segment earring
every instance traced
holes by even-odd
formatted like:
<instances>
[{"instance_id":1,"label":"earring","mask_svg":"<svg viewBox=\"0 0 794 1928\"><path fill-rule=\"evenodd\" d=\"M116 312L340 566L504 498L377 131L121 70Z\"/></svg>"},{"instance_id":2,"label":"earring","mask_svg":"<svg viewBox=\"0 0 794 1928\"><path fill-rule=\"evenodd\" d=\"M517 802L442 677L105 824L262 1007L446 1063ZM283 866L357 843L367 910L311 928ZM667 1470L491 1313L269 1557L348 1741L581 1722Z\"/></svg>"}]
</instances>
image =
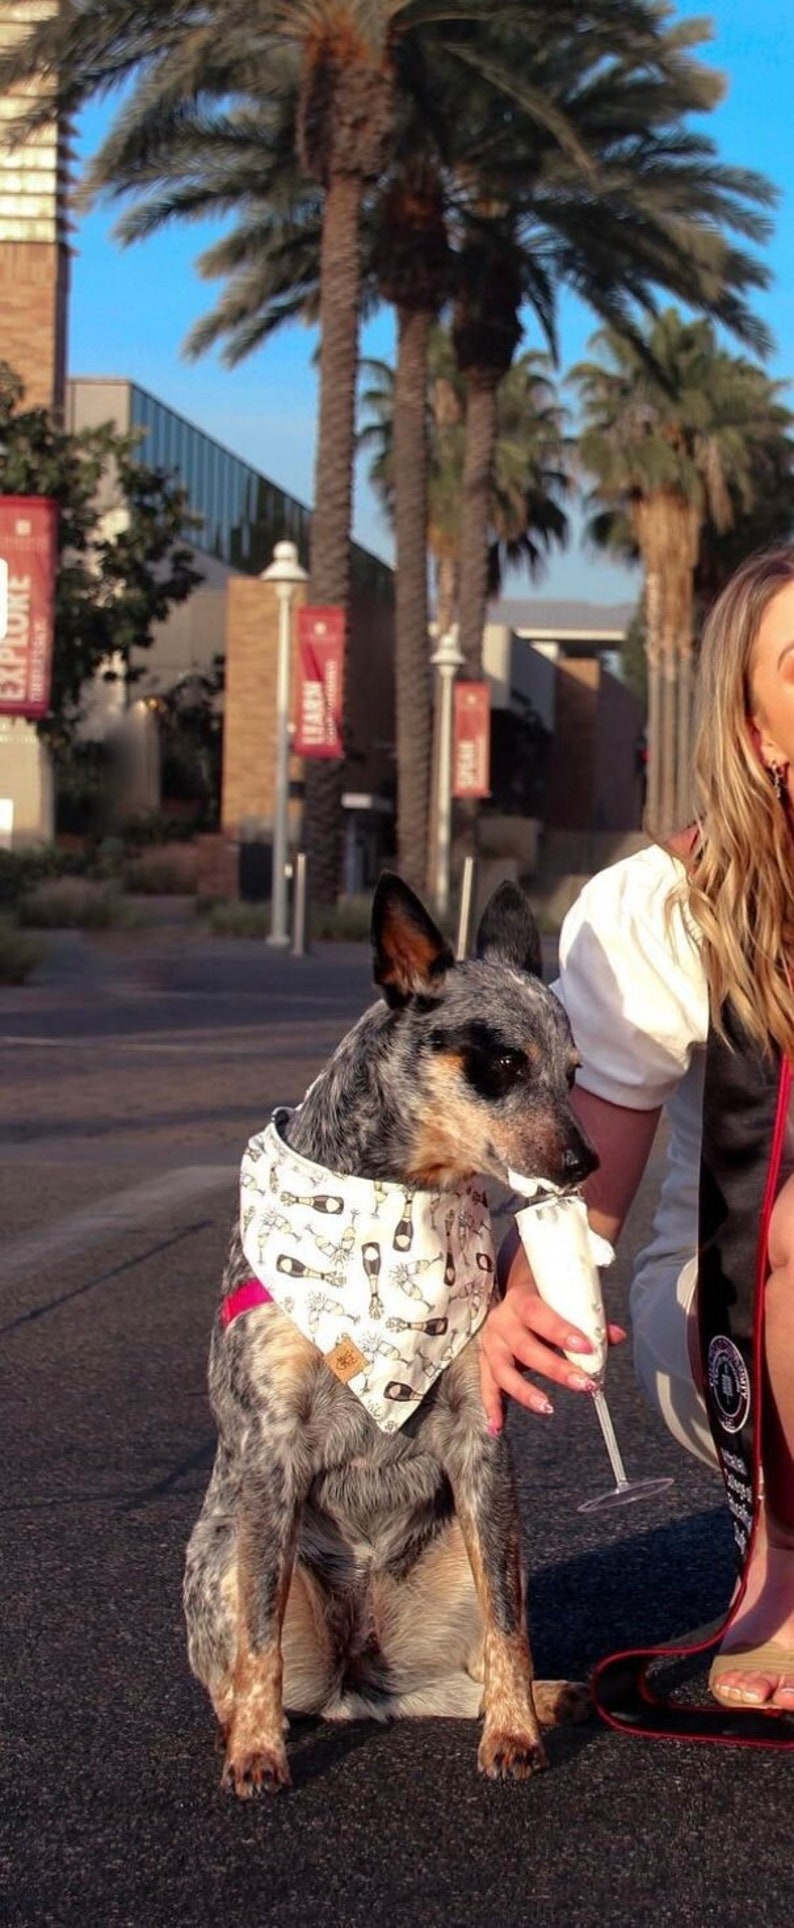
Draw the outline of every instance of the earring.
<instances>
[{"instance_id":1,"label":"earring","mask_svg":"<svg viewBox=\"0 0 794 1928\"><path fill-rule=\"evenodd\" d=\"M773 764L768 766L770 777L778 803L783 804L787 793L783 766Z\"/></svg>"}]
</instances>

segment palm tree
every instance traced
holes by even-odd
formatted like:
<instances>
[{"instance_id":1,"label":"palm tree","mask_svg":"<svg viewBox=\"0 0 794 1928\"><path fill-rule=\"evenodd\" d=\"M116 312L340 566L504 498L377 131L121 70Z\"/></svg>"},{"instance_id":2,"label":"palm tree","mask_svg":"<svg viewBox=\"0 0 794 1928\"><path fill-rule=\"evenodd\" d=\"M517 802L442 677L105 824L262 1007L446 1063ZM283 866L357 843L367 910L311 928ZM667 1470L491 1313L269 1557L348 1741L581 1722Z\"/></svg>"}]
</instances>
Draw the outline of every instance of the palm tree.
<instances>
[{"instance_id":1,"label":"palm tree","mask_svg":"<svg viewBox=\"0 0 794 1928\"><path fill-rule=\"evenodd\" d=\"M685 298L691 307L717 319L760 354L768 348L768 335L746 305L745 294L769 280L765 267L727 237L763 242L775 191L759 175L719 163L712 142L686 125L690 116L713 107L723 88L720 79L691 56L702 35L702 22L668 23L668 9L659 8L653 42L613 32L608 15L591 20L578 59L560 64L559 48L550 40L532 77L550 112L547 122L519 114L490 141L487 191L476 185L460 231L453 336L467 392L468 447L464 488L460 643L469 671L476 674L485 608L485 533L496 392L521 338L524 313L532 306L553 349L554 291L569 285L605 324L637 337L661 290Z\"/></svg>"},{"instance_id":2,"label":"palm tree","mask_svg":"<svg viewBox=\"0 0 794 1928\"><path fill-rule=\"evenodd\" d=\"M567 541L568 525L563 503L570 489L562 411L552 382L550 357L532 350L515 361L496 392L496 434L489 503L488 594L498 595L506 568L525 568L533 581L539 578L550 549ZM433 560L436 586L436 630L443 633L459 620L461 505L466 441L464 384L457 371L450 329L438 324L430 336L426 412L430 453L426 545ZM369 384L362 392L361 405L367 420L358 437L359 445L371 451L370 477L390 520L394 517L398 496L395 450L399 410L399 384L389 364L369 360L362 367Z\"/></svg>"},{"instance_id":3,"label":"palm tree","mask_svg":"<svg viewBox=\"0 0 794 1928\"><path fill-rule=\"evenodd\" d=\"M770 191L757 176L719 168L708 140L681 132L686 114L714 105L721 83L689 55L701 32L695 24L669 28L667 8L651 0L559 0L552 14L541 0L370 0L224 0L137 0L85 0L38 24L0 64L0 87L44 70L66 114L132 76L135 89L88 173L92 190L138 194L169 174L172 144L208 106L255 105L270 119L273 154L296 153L304 190L314 189L320 221L320 400L311 570L313 598L347 605L354 396L360 303L362 211L380 183L400 130L399 102L409 97L432 121L439 70L444 101L454 100L453 76L468 102L473 75L479 91L474 111L457 115L440 161L455 186L461 298L457 330L474 407L463 568L478 574L462 595L463 646L479 660L487 505L487 420L510 341L518 345L516 303L528 300L549 332L556 280L568 280L608 321L632 316L659 286L680 289L742 333L752 331L743 293L765 279L757 263L722 234L761 239ZM314 765L309 774L308 827L316 892L327 897L336 889L339 769ZM512 209L520 262L499 264L508 313L483 313L481 281L469 271L485 247L483 222L496 222L499 242L509 233ZM263 177L263 197L278 191L276 163ZM474 225L460 226L460 204L475 211ZM45 101L30 118L52 111Z\"/></svg>"},{"instance_id":4,"label":"palm tree","mask_svg":"<svg viewBox=\"0 0 794 1928\"><path fill-rule=\"evenodd\" d=\"M688 816L689 737L696 573L707 528L716 542L754 504L767 461L779 456L791 418L779 399L779 387L756 364L720 349L709 321L686 321L672 308L657 318L641 342L606 328L590 344L600 355L572 370L584 413L578 451L583 468L594 478L592 539L640 557L643 566L648 680L649 775L647 805L650 828L663 835Z\"/></svg>"},{"instance_id":5,"label":"palm tree","mask_svg":"<svg viewBox=\"0 0 794 1928\"><path fill-rule=\"evenodd\" d=\"M483 0L259 0L253 9L249 0L176 0L166 9L159 0L86 0L36 24L0 62L0 89L41 73L52 83L47 100L31 109L28 127L52 112L54 101L67 116L132 76L135 88L88 172L90 191L125 192L155 178L158 157L168 154L170 139L208 102L266 102L282 146L287 128L305 181L315 186L322 207L318 312L320 336L319 411L310 564L313 600L348 607L356 378L361 287L360 218L365 195L381 175L393 144L404 39L437 32L454 44L456 30L469 61L473 23L485 30L491 10ZM320 901L335 897L339 872L341 772L337 765L313 764L307 769L306 828L314 891Z\"/></svg>"},{"instance_id":6,"label":"palm tree","mask_svg":"<svg viewBox=\"0 0 794 1928\"><path fill-rule=\"evenodd\" d=\"M397 313L398 461L404 480L397 492L395 630L398 864L402 875L424 884L429 807L431 709L426 552L426 442L422 412L428 333L450 283L442 195L425 128L400 143L386 182L364 212L362 227L362 314L378 300L391 301ZM185 350L194 357L219 341L230 367L267 340L277 327L296 318L316 320L319 304L322 210L317 192L307 184L274 133L272 116L248 109L193 120L173 137L169 159L175 182L164 184L161 165L154 191L125 214L116 230L123 241L140 239L174 218L227 209L238 212L237 225L197 260L204 278L224 277L227 284L215 307L192 328Z\"/></svg>"}]
</instances>

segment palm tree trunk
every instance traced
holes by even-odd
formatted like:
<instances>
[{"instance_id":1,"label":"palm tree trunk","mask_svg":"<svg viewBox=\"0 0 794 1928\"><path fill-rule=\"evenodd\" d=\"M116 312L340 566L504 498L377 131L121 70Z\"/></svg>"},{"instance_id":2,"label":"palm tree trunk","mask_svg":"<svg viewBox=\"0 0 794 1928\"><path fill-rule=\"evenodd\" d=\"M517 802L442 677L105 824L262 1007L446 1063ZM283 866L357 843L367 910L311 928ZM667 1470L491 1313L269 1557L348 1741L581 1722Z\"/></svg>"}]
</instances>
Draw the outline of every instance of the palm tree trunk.
<instances>
[{"instance_id":1,"label":"palm tree trunk","mask_svg":"<svg viewBox=\"0 0 794 1928\"><path fill-rule=\"evenodd\" d=\"M497 422L496 393L500 376L492 371L466 371L466 437L462 489L460 541L460 587L458 644L463 657L462 676L477 679L482 675L483 634L487 609L489 509ZM457 802L454 813L453 868L458 876L466 856L476 857L479 808L477 800L467 799Z\"/></svg>"},{"instance_id":2,"label":"palm tree trunk","mask_svg":"<svg viewBox=\"0 0 794 1928\"><path fill-rule=\"evenodd\" d=\"M397 855L400 874L423 890L427 868L432 718L430 669L427 558L427 352L434 315L402 307L398 312L398 349L395 382L394 435L396 582Z\"/></svg>"},{"instance_id":3,"label":"palm tree trunk","mask_svg":"<svg viewBox=\"0 0 794 1928\"><path fill-rule=\"evenodd\" d=\"M436 566L436 627L438 640L446 634L458 617L459 601L459 571L457 559L451 555L443 554L438 556Z\"/></svg>"},{"instance_id":4,"label":"palm tree trunk","mask_svg":"<svg viewBox=\"0 0 794 1928\"><path fill-rule=\"evenodd\" d=\"M472 677L481 675L483 634L487 607L489 511L497 421L496 393L500 376L491 371L468 371L466 377L467 400L465 457L462 485L460 559L460 611L459 646L464 659L463 674Z\"/></svg>"},{"instance_id":5,"label":"palm tree trunk","mask_svg":"<svg viewBox=\"0 0 794 1928\"><path fill-rule=\"evenodd\" d=\"M667 636L662 658L661 697L661 742L662 748L659 811L659 836L668 836L676 828L676 652Z\"/></svg>"},{"instance_id":6,"label":"palm tree trunk","mask_svg":"<svg viewBox=\"0 0 794 1928\"><path fill-rule=\"evenodd\" d=\"M645 816L645 827L653 836L658 835L661 809L662 722L661 711L661 585L659 571L647 566L645 594L646 632L646 654L648 669L647 764L647 782Z\"/></svg>"},{"instance_id":7,"label":"palm tree trunk","mask_svg":"<svg viewBox=\"0 0 794 1928\"><path fill-rule=\"evenodd\" d=\"M692 658L692 649L690 643L679 649L678 675L677 762L676 799L676 813L677 827L683 827L690 822L692 810L692 791L690 761L691 757Z\"/></svg>"},{"instance_id":8,"label":"palm tree trunk","mask_svg":"<svg viewBox=\"0 0 794 1928\"><path fill-rule=\"evenodd\" d=\"M693 503L684 506L683 516L686 538L682 566L686 562L686 575L682 577L681 623L678 641L678 703L677 736L676 815L678 827L689 823L692 809L691 758L691 725L695 571L699 554L701 534L701 513Z\"/></svg>"},{"instance_id":9,"label":"palm tree trunk","mask_svg":"<svg viewBox=\"0 0 794 1928\"><path fill-rule=\"evenodd\" d=\"M358 176L343 174L332 177L326 195L321 252L319 413L310 555L310 591L312 603L349 607L350 535L352 516L356 378L357 374L360 286L360 248L359 227L362 187ZM344 761L305 761L305 832L312 898L321 904L335 903L341 873Z\"/></svg>"}]
</instances>

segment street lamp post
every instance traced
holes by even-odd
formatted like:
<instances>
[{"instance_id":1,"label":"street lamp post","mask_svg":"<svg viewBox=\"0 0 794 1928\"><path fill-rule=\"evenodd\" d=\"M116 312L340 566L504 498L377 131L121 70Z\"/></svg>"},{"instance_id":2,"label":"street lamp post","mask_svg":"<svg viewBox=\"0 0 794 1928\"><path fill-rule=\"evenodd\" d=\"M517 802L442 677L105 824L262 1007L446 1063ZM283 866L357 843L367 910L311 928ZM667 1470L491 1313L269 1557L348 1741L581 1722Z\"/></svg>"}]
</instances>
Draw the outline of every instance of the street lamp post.
<instances>
[{"instance_id":1,"label":"street lamp post","mask_svg":"<svg viewBox=\"0 0 794 1928\"><path fill-rule=\"evenodd\" d=\"M307 573L300 565L296 546L292 541L284 540L275 544L273 560L259 579L274 585L278 606L278 643L276 705L275 803L273 823L271 917L271 927L267 942L275 946L286 947L289 943L287 900L288 806L289 798L290 675L292 608L295 589L308 580Z\"/></svg>"},{"instance_id":2,"label":"street lamp post","mask_svg":"<svg viewBox=\"0 0 794 1928\"><path fill-rule=\"evenodd\" d=\"M430 661L437 671L437 718L436 733L437 755L436 782L436 819L434 827L434 899L439 918L446 916L449 904L451 828L453 687L456 674L464 660L457 643L457 627L453 626L441 639Z\"/></svg>"}]
</instances>

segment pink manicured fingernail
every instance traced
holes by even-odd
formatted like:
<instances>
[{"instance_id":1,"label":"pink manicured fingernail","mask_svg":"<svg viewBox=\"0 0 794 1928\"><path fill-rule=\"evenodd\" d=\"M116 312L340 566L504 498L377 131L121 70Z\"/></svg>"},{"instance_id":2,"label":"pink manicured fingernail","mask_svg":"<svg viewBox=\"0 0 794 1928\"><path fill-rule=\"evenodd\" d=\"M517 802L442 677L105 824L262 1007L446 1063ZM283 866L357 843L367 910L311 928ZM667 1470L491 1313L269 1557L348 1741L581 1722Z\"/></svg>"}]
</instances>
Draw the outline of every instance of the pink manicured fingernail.
<instances>
[{"instance_id":1,"label":"pink manicured fingernail","mask_svg":"<svg viewBox=\"0 0 794 1928\"><path fill-rule=\"evenodd\" d=\"M573 1389L585 1392L593 1393L596 1389L594 1382L582 1373L575 1372L568 1375L567 1384Z\"/></svg>"},{"instance_id":2,"label":"pink manicured fingernail","mask_svg":"<svg viewBox=\"0 0 794 1928\"><path fill-rule=\"evenodd\" d=\"M542 1415L552 1415L554 1410L552 1403L548 1400L544 1400L534 1409Z\"/></svg>"},{"instance_id":3,"label":"pink manicured fingernail","mask_svg":"<svg viewBox=\"0 0 794 1928\"><path fill-rule=\"evenodd\" d=\"M569 1332L566 1336L564 1343L564 1350L578 1352L585 1352L593 1350L592 1343L584 1336L575 1332Z\"/></svg>"},{"instance_id":4,"label":"pink manicured fingernail","mask_svg":"<svg viewBox=\"0 0 794 1928\"><path fill-rule=\"evenodd\" d=\"M487 1431L490 1436L495 1437L501 1433L503 1426L501 1421L489 1420L487 1427Z\"/></svg>"}]
</instances>

